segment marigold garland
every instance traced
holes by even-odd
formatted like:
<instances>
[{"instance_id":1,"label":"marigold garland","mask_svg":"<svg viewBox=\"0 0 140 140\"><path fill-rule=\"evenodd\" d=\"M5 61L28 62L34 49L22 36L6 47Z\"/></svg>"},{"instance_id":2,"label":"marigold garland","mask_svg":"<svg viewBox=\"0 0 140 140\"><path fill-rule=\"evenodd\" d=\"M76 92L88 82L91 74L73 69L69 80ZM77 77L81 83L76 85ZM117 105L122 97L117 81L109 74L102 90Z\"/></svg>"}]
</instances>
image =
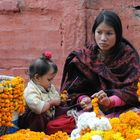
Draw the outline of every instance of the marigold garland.
<instances>
[{"instance_id":1,"label":"marigold garland","mask_svg":"<svg viewBox=\"0 0 140 140\"><path fill-rule=\"evenodd\" d=\"M94 97L96 98L92 99L91 103L92 101L93 110L96 114L96 116L100 118L101 117L99 108L98 103L98 98ZM88 126L87 128L81 130L80 135L82 136L86 134L87 133L91 132L91 130Z\"/></svg>"},{"instance_id":2,"label":"marigold garland","mask_svg":"<svg viewBox=\"0 0 140 140\"><path fill-rule=\"evenodd\" d=\"M94 97L96 98L92 99L92 102L93 110L96 114L96 116L100 118L101 117L100 110L98 104L98 98Z\"/></svg>"},{"instance_id":3,"label":"marigold garland","mask_svg":"<svg viewBox=\"0 0 140 140\"><path fill-rule=\"evenodd\" d=\"M137 92L139 103L140 101L140 77L137 85L137 88L138 86Z\"/></svg>"},{"instance_id":4,"label":"marigold garland","mask_svg":"<svg viewBox=\"0 0 140 140\"><path fill-rule=\"evenodd\" d=\"M20 113L23 113L25 109L25 101L23 95L24 86L24 82L23 78L19 77L15 77L10 80L4 80L0 82L0 126L6 126L10 127L13 126L12 121L13 112L16 111Z\"/></svg>"},{"instance_id":5,"label":"marigold garland","mask_svg":"<svg viewBox=\"0 0 140 140\"><path fill-rule=\"evenodd\" d=\"M60 93L61 102L66 102L67 101L69 97L68 98L68 94L67 90L65 90Z\"/></svg>"}]
</instances>

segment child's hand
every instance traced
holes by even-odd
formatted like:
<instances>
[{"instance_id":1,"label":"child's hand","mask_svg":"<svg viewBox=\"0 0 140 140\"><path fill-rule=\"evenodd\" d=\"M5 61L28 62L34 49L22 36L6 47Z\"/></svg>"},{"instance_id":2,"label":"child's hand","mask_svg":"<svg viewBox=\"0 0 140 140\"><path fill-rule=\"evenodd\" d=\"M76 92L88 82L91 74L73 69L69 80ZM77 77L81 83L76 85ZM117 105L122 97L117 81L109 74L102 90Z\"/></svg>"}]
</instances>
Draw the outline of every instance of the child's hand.
<instances>
[{"instance_id":1,"label":"child's hand","mask_svg":"<svg viewBox=\"0 0 140 140\"><path fill-rule=\"evenodd\" d=\"M49 102L51 107L52 106L56 106L60 105L60 99L56 98L55 98L53 100L52 98Z\"/></svg>"},{"instance_id":2,"label":"child's hand","mask_svg":"<svg viewBox=\"0 0 140 140\"><path fill-rule=\"evenodd\" d=\"M89 97L87 97L83 98L80 102L80 105L82 109L86 111L90 111L92 109L92 105L91 100Z\"/></svg>"}]
</instances>

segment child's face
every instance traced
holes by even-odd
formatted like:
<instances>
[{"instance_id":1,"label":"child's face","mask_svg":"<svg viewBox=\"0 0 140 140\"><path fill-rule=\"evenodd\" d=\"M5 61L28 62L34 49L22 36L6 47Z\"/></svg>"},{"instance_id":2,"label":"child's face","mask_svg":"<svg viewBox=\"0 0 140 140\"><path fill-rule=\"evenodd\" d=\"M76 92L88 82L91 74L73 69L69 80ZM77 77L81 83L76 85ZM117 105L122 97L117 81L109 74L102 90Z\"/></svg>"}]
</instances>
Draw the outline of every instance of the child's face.
<instances>
[{"instance_id":1,"label":"child's face","mask_svg":"<svg viewBox=\"0 0 140 140\"><path fill-rule=\"evenodd\" d=\"M50 70L48 73L42 76L39 76L37 79L38 84L39 84L46 89L49 89L51 86L52 81L54 78L56 74L56 72L55 74L53 70Z\"/></svg>"}]
</instances>

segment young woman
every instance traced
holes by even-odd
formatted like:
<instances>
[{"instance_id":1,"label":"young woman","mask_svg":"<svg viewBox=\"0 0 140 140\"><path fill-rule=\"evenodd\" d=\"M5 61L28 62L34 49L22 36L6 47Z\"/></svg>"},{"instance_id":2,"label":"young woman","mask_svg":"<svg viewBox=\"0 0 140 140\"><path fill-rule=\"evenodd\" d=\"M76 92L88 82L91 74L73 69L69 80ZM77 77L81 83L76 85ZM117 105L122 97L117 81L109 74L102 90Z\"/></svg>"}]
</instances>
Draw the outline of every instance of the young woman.
<instances>
[{"instance_id":1,"label":"young woman","mask_svg":"<svg viewBox=\"0 0 140 140\"><path fill-rule=\"evenodd\" d=\"M81 102L81 107L85 110L91 106L91 101L90 97L94 98L95 97L99 98L99 103L101 111L106 115L111 114L111 117L117 116L122 112L131 108L140 106L140 103L138 102L138 98L136 94L138 78L140 77L140 69L139 56L134 48L122 35L122 26L121 21L117 14L111 11L102 11L97 17L94 24L92 29L93 35L95 42L95 44L80 50L71 52L69 56L67 57L64 68L62 82L61 87L61 91L68 90L69 98L72 99L68 104L68 106L77 103L77 100Z\"/></svg>"},{"instance_id":2,"label":"young woman","mask_svg":"<svg viewBox=\"0 0 140 140\"><path fill-rule=\"evenodd\" d=\"M139 58L138 54L134 48L127 40L122 37L122 25L120 19L117 14L111 11L102 11L97 17L93 26L92 30L94 39L96 44L70 53L66 60L64 68L63 73L61 88L61 93L66 89L69 95L69 100L65 106L61 108L61 112L66 111L66 109L70 109L75 106L78 113L74 111L70 113L75 117L85 111L92 111L91 98L97 97L99 101L99 105L102 115L104 114L108 117L117 117L121 112L125 111L134 107L140 107L140 103L138 102L138 98L136 94L138 78L140 77L140 69ZM74 122L72 117L67 117L65 114L64 118L62 115L48 123L48 130L50 133L54 133L60 130L67 132L70 134L75 126L75 122Z\"/></svg>"}]
</instances>

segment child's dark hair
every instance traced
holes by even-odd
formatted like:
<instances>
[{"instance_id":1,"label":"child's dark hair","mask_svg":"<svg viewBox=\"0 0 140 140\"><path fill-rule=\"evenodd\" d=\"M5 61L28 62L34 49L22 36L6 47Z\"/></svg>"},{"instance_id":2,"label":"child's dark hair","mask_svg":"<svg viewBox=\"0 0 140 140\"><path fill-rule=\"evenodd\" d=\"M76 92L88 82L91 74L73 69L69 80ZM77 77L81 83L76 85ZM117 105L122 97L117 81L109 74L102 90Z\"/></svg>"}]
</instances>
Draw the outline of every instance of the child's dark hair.
<instances>
[{"instance_id":1,"label":"child's dark hair","mask_svg":"<svg viewBox=\"0 0 140 140\"><path fill-rule=\"evenodd\" d=\"M30 79L34 78L35 74L39 74L37 75L42 76L45 74L51 69L53 69L54 72L52 73L57 73L58 69L56 64L51 60L50 59L49 57L45 56L45 52L43 55L42 53L42 56L33 62L29 67L29 75Z\"/></svg>"}]
</instances>

